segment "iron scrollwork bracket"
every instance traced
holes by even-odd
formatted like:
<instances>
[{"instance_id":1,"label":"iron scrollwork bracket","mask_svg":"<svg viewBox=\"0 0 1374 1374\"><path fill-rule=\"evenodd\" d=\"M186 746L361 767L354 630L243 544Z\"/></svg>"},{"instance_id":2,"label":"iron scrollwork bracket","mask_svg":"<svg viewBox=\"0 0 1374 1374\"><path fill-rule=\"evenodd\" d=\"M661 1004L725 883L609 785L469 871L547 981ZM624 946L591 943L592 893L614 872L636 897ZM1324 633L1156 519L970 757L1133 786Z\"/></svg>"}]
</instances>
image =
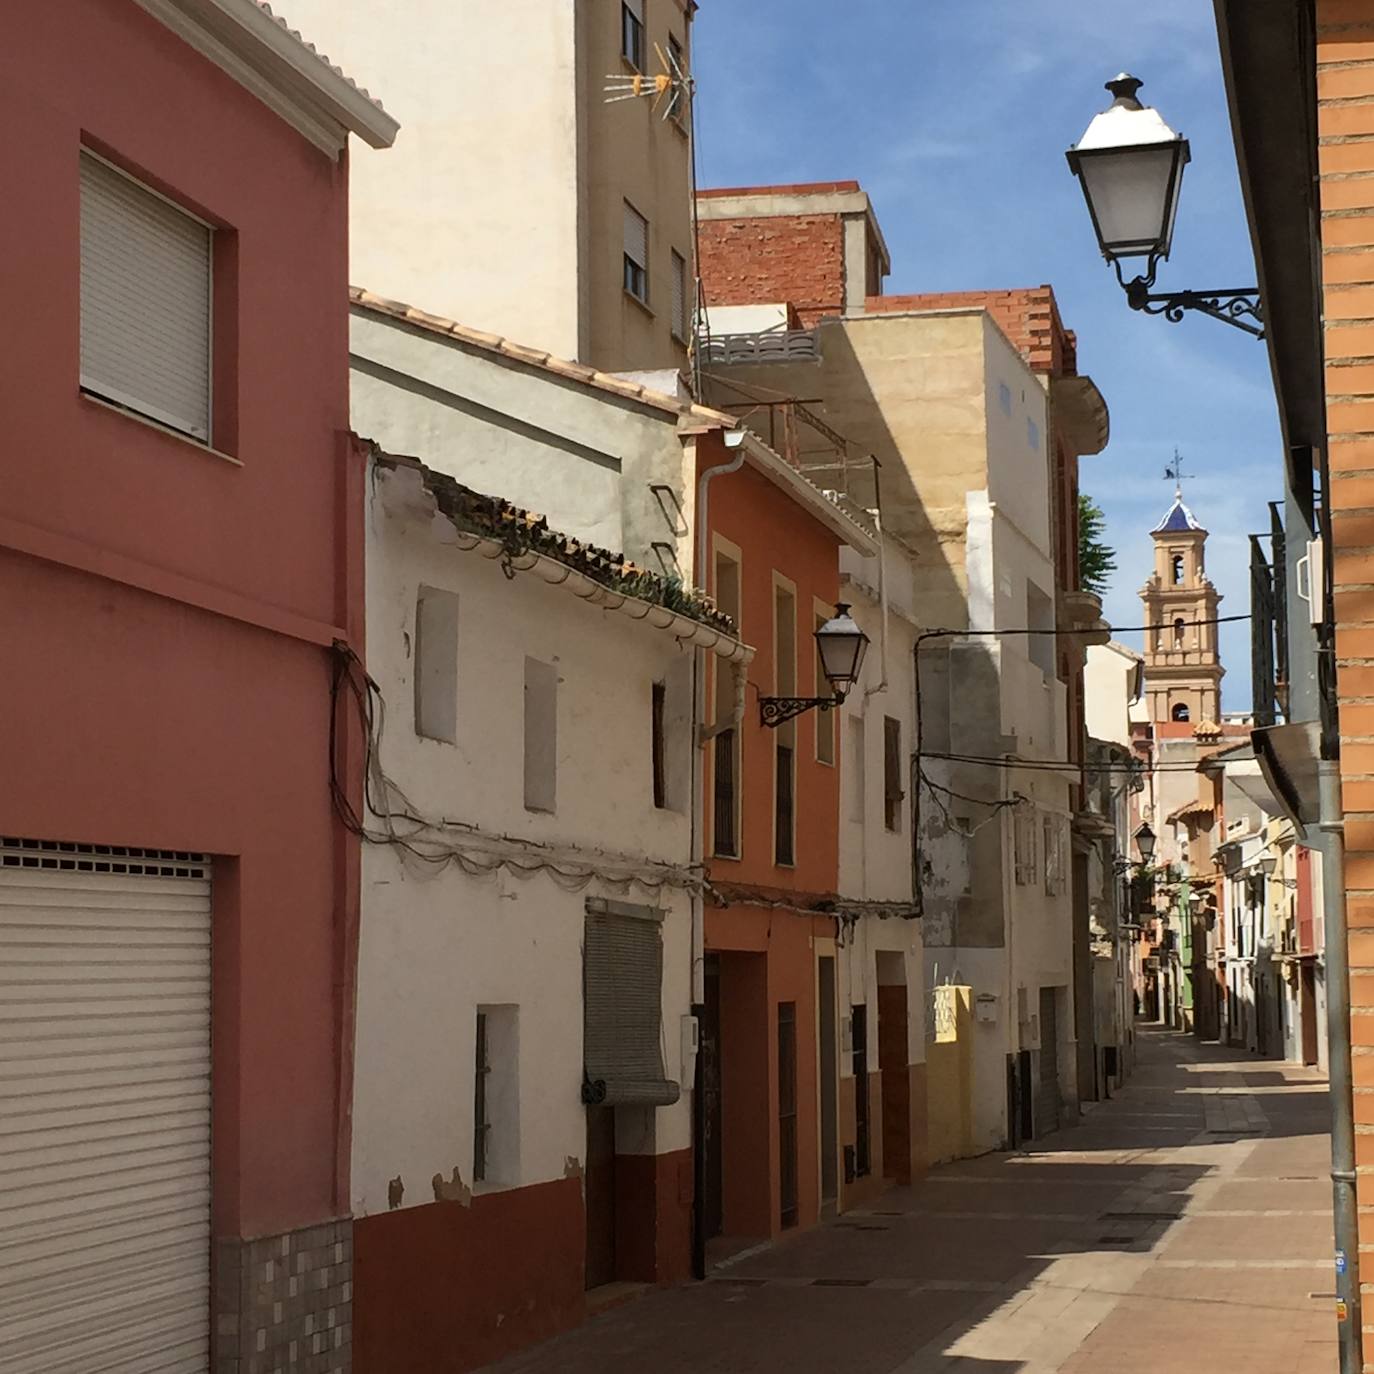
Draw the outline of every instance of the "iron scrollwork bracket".
<instances>
[{"instance_id":1,"label":"iron scrollwork bracket","mask_svg":"<svg viewBox=\"0 0 1374 1374\"><path fill-rule=\"evenodd\" d=\"M842 702L843 698L837 695L829 697L760 697L761 723L768 728L776 728L786 721L814 708L824 711L829 710Z\"/></svg>"},{"instance_id":2,"label":"iron scrollwork bracket","mask_svg":"<svg viewBox=\"0 0 1374 1374\"><path fill-rule=\"evenodd\" d=\"M1233 326L1259 339L1264 338L1262 302L1257 288L1237 288L1203 291L1153 292L1158 259L1151 257L1146 273L1127 282L1122 275L1119 261L1113 264L1131 308L1153 315L1162 315L1171 322L1180 322L1187 311L1196 311Z\"/></svg>"}]
</instances>

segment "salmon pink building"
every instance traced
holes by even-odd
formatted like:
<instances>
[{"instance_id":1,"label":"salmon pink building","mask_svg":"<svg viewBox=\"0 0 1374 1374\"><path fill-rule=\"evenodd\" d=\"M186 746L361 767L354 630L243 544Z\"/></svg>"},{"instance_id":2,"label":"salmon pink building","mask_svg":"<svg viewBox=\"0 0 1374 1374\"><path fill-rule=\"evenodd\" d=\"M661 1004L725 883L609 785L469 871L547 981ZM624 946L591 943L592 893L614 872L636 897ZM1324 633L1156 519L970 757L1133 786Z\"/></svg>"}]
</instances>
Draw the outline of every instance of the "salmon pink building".
<instances>
[{"instance_id":1,"label":"salmon pink building","mask_svg":"<svg viewBox=\"0 0 1374 1374\"><path fill-rule=\"evenodd\" d=\"M710 897L704 911L704 997L701 1005L699 1214L704 1238L719 1252L746 1238L770 1236L818 1221L827 1180L834 1181L844 1141L855 1142L854 1078L836 1074L841 1039L835 1017L836 897L839 885L839 712L813 709L775 726L763 724L760 697L823 697L831 691L819 667L814 631L833 616L839 595L841 546L872 556L878 549L873 534L750 434L736 462L711 463L712 450L702 451L706 562L698 575L757 655L745 671L717 660L707 689L705 836Z\"/></svg>"},{"instance_id":2,"label":"salmon pink building","mask_svg":"<svg viewBox=\"0 0 1374 1374\"><path fill-rule=\"evenodd\" d=\"M361 642L361 461L351 446L348 415L345 146L350 131L381 147L396 133L388 115L255 0L49 0L12 27L0 56L6 208L0 228L10 319L0 385L8 441L0 494L0 635L6 662L0 723L0 1093L0 1364L52 1373L348 1369L350 1362L349 1083L358 846L331 802L331 686L337 645Z\"/></svg>"}]
</instances>

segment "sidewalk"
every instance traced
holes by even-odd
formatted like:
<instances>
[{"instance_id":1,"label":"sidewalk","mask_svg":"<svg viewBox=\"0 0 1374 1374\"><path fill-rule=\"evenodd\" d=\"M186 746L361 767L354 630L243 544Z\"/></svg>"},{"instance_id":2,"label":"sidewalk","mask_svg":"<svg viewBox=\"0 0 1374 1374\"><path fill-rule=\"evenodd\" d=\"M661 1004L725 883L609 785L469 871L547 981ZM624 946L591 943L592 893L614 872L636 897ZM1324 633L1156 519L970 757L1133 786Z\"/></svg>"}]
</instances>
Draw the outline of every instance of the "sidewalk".
<instances>
[{"instance_id":1,"label":"sidewalk","mask_svg":"<svg viewBox=\"0 0 1374 1374\"><path fill-rule=\"evenodd\" d=\"M1049 1138L1050 1149L987 1156L938 1168L914 1188L893 1190L874 1206L747 1256L703 1282L651 1295L593 1319L579 1329L493 1367L502 1374L729 1374L785 1370L792 1374L1194 1374L1209 1367L1252 1374L1332 1374L1336 1367L1326 1090L1313 1071L1197 1042L1185 1035L1146 1027L1138 1036L1139 1057L1131 1084L1114 1100L1094 1106L1079 1125Z\"/></svg>"}]
</instances>

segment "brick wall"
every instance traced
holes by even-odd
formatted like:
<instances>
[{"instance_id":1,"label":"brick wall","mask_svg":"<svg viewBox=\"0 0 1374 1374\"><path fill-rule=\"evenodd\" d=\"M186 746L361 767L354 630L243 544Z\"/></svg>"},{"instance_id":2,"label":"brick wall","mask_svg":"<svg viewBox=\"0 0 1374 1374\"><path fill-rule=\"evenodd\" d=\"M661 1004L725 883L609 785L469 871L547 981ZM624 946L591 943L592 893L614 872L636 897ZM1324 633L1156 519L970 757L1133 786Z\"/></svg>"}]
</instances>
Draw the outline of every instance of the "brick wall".
<instances>
[{"instance_id":1,"label":"brick wall","mask_svg":"<svg viewBox=\"0 0 1374 1374\"><path fill-rule=\"evenodd\" d=\"M1317 84L1328 442L1335 592L1337 676L1342 742L1342 778L1347 850L1346 875L1350 940L1353 1068L1363 1304L1365 1369L1374 1368L1374 0L1318 0Z\"/></svg>"},{"instance_id":2,"label":"brick wall","mask_svg":"<svg viewBox=\"0 0 1374 1374\"><path fill-rule=\"evenodd\" d=\"M844 313L844 227L839 214L804 214L800 215L701 221L699 232L700 260L704 294L708 306L790 303L804 328L824 316Z\"/></svg>"},{"instance_id":3,"label":"brick wall","mask_svg":"<svg viewBox=\"0 0 1374 1374\"><path fill-rule=\"evenodd\" d=\"M1076 375L1076 337L1063 327L1051 286L1043 285L1038 287L996 291L937 292L869 297L864 308L869 314L977 307L985 307L1034 371L1056 375Z\"/></svg>"}]
</instances>

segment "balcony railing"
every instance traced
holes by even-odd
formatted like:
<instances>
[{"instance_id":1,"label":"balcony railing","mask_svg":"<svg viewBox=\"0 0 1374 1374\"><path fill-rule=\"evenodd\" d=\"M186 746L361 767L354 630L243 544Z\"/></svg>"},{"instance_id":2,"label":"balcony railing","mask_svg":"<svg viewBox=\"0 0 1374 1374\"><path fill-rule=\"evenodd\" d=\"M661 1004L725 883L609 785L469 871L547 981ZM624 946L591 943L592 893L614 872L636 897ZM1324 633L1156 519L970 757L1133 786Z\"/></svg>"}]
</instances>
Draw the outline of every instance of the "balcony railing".
<instances>
[{"instance_id":1,"label":"balcony railing","mask_svg":"<svg viewBox=\"0 0 1374 1374\"><path fill-rule=\"evenodd\" d=\"M743 334L727 334L699 337L699 350L702 361L707 364L721 365L739 363L810 361L819 357L814 330L794 330Z\"/></svg>"}]
</instances>

